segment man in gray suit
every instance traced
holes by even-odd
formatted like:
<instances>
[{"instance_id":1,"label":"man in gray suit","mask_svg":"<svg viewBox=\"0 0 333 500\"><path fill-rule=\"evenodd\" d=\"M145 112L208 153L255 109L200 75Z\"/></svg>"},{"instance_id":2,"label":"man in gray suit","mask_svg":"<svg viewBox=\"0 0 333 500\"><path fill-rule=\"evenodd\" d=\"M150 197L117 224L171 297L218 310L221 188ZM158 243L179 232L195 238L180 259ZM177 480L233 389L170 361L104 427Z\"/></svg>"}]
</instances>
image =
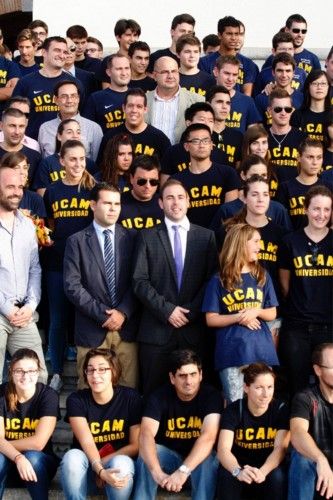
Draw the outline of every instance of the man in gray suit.
<instances>
[{"instance_id":1,"label":"man in gray suit","mask_svg":"<svg viewBox=\"0 0 333 500\"><path fill-rule=\"evenodd\" d=\"M206 283L217 267L217 254L214 235L212 231L190 223L186 215L189 204L189 197L181 182L170 178L161 189L159 203L164 212L164 222L151 229L141 231L138 236L133 278L134 291L143 306L142 315L138 335L140 350L139 356L144 394L147 394L167 380L169 356L173 350L190 348L196 351L207 360L207 342L206 329L201 311L202 299Z\"/></svg>"},{"instance_id":2,"label":"man in gray suit","mask_svg":"<svg viewBox=\"0 0 333 500\"><path fill-rule=\"evenodd\" d=\"M191 105L196 102L205 100L204 97L180 87L179 82L179 70L177 61L170 57L166 56L160 58L155 62L153 76L157 84L156 89L146 93L148 110L146 121L150 124L163 131L170 140L172 144L179 142L182 134L186 127L184 115L185 110Z\"/></svg>"},{"instance_id":3,"label":"man in gray suit","mask_svg":"<svg viewBox=\"0 0 333 500\"><path fill-rule=\"evenodd\" d=\"M117 188L106 183L99 183L91 190L91 208L94 214L94 221L85 229L71 236L67 242L64 260L64 287L66 295L76 308L75 339L78 351L77 364L79 379L79 388L83 387L82 366L86 353L91 348L112 348L117 352L122 368L121 384L136 388L137 382L137 347L135 342L136 324L137 324L135 298L131 286L131 266L135 235L116 223L120 213L120 192Z\"/></svg>"}]
</instances>

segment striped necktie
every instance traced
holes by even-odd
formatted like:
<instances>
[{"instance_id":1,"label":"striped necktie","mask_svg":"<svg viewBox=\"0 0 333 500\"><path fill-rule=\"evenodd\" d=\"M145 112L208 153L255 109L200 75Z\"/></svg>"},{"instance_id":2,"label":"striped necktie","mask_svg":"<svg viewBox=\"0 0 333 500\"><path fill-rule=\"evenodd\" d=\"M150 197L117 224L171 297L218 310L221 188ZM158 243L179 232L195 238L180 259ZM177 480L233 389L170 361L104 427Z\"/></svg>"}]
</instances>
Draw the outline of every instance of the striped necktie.
<instances>
[{"instance_id":1,"label":"striped necktie","mask_svg":"<svg viewBox=\"0 0 333 500\"><path fill-rule=\"evenodd\" d=\"M104 237L104 259L106 275L107 282L109 293L111 300L112 306L116 306L116 293L115 270L115 264L113 247L111 237L112 231L108 229L103 231Z\"/></svg>"}]
</instances>

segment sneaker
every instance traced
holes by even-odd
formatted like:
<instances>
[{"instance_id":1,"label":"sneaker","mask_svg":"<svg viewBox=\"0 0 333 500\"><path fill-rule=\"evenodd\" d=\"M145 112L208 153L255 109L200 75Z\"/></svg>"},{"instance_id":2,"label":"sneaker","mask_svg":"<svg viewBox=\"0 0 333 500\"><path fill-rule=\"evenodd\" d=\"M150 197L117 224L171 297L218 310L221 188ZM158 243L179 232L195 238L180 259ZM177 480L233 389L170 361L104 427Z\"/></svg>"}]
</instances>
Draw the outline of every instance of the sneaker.
<instances>
[{"instance_id":1,"label":"sneaker","mask_svg":"<svg viewBox=\"0 0 333 500\"><path fill-rule=\"evenodd\" d=\"M61 392L60 391L63 385L63 382L59 374L54 374L49 384L49 386L57 392Z\"/></svg>"},{"instance_id":2,"label":"sneaker","mask_svg":"<svg viewBox=\"0 0 333 500\"><path fill-rule=\"evenodd\" d=\"M69 361L76 361L77 359L77 348L74 346L68 346L66 350L66 360Z\"/></svg>"}]
</instances>

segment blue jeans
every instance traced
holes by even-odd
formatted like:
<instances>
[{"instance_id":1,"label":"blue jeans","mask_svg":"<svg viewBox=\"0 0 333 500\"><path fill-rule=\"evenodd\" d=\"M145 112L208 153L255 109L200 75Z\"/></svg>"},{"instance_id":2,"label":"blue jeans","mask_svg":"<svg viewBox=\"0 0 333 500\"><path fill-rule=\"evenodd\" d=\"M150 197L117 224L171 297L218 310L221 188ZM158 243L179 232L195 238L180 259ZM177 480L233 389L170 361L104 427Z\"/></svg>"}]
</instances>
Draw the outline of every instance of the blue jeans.
<instances>
[{"instance_id":1,"label":"blue jeans","mask_svg":"<svg viewBox=\"0 0 333 500\"><path fill-rule=\"evenodd\" d=\"M242 399L244 395L244 377L241 371L241 367L230 367L219 371L219 374L223 390L223 396L227 404L229 404L239 399Z\"/></svg>"},{"instance_id":2,"label":"blue jeans","mask_svg":"<svg viewBox=\"0 0 333 500\"><path fill-rule=\"evenodd\" d=\"M96 484L96 474L92 469L86 455L82 450L76 449L71 449L64 456L61 463L61 482L66 500L86 500L88 494L96 495L101 493ZM116 455L103 465L106 468L120 469L121 473L130 477L125 487L121 489L116 489L106 483L105 487L105 494L109 500L128 500L131 494L133 486L133 478L135 470L135 463L130 457L123 455Z\"/></svg>"},{"instance_id":3,"label":"blue jeans","mask_svg":"<svg viewBox=\"0 0 333 500\"><path fill-rule=\"evenodd\" d=\"M293 449L291 456L289 471L288 500L313 500L315 493L315 489L317 478L316 464L311 460L306 458Z\"/></svg>"},{"instance_id":4,"label":"blue jeans","mask_svg":"<svg viewBox=\"0 0 333 500\"><path fill-rule=\"evenodd\" d=\"M56 373L61 375L63 371L64 355L68 325L69 302L64 293L63 280L63 275L62 271L46 271L46 282L49 305L49 311L50 321L48 338L50 358L53 374Z\"/></svg>"},{"instance_id":5,"label":"blue jeans","mask_svg":"<svg viewBox=\"0 0 333 500\"><path fill-rule=\"evenodd\" d=\"M37 482L31 481L23 481L20 477L14 463L1 453L0 456L0 498L2 498L4 492L5 486L26 487L33 500L48 500L48 495L49 485L56 472L59 462L57 457L46 454L40 451L25 451L21 453L29 460L32 465L37 477ZM9 484L7 484L7 475Z\"/></svg>"},{"instance_id":6,"label":"blue jeans","mask_svg":"<svg viewBox=\"0 0 333 500\"><path fill-rule=\"evenodd\" d=\"M210 500L214 499L217 480L218 462L216 455L212 453L200 464L191 472L191 496L192 500ZM154 500L158 487L144 461L139 457L137 461L137 472L133 500ZM156 445L158 457L161 467L165 473L170 474L177 470L183 462L183 457L176 452L162 445Z\"/></svg>"}]
</instances>

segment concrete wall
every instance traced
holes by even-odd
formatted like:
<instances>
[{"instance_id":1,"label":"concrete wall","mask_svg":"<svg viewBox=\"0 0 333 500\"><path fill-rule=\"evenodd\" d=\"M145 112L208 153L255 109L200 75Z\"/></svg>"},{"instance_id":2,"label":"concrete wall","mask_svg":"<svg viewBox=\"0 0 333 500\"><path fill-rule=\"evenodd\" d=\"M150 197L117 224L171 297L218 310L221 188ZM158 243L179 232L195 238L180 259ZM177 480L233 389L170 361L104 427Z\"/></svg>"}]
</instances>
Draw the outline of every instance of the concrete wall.
<instances>
[{"instance_id":1,"label":"concrete wall","mask_svg":"<svg viewBox=\"0 0 333 500\"><path fill-rule=\"evenodd\" d=\"M333 43L332 28L332 0L254 0L229 0L229 2L218 0L166 0L56 0L33 0L33 19L43 19L49 26L51 34L64 34L66 28L73 24L81 24L86 27L90 35L99 38L107 49L116 47L113 31L114 24L120 17L132 18L139 22L142 28L141 40L147 41L152 48L163 47L170 45L169 31L172 17L183 12L191 13L196 18L196 33L201 40L207 34L216 32L217 20L226 15L231 15L242 20L246 26L245 54L249 49L252 54L260 53L263 48L270 49L272 36L283 26L287 17L295 13L300 13L307 19L309 28L306 41L306 47L312 49L319 48L321 54L326 54Z\"/></svg>"}]
</instances>

